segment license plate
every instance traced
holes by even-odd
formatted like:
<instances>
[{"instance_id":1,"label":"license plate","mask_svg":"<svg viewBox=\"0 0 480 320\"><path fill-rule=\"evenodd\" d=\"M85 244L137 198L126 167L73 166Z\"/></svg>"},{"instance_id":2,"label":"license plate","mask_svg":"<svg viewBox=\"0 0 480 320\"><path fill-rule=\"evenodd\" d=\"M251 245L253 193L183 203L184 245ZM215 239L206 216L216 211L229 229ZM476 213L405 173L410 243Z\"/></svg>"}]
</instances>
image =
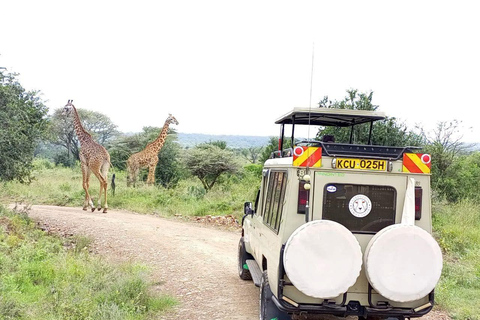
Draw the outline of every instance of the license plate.
<instances>
[{"instance_id":1,"label":"license plate","mask_svg":"<svg viewBox=\"0 0 480 320\"><path fill-rule=\"evenodd\" d=\"M336 169L350 169L371 170L386 171L387 165L386 160L379 160L363 159L341 158L336 158Z\"/></svg>"}]
</instances>

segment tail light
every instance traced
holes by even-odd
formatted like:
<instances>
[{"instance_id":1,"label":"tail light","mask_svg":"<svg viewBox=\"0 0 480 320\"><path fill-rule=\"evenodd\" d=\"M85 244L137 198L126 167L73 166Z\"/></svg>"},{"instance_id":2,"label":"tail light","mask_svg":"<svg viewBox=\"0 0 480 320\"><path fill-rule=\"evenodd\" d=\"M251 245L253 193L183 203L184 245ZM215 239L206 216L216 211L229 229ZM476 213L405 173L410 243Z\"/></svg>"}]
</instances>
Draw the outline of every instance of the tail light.
<instances>
[{"instance_id":1,"label":"tail light","mask_svg":"<svg viewBox=\"0 0 480 320\"><path fill-rule=\"evenodd\" d=\"M299 183L298 202L297 208L297 212L300 214L305 214L306 212L306 208L307 202L309 199L309 190L305 189L305 184L309 182L307 182L303 180L300 180Z\"/></svg>"},{"instance_id":2,"label":"tail light","mask_svg":"<svg viewBox=\"0 0 480 320\"><path fill-rule=\"evenodd\" d=\"M423 191L421 187L415 187L415 220L419 220L421 219L422 205L422 199Z\"/></svg>"}]
</instances>

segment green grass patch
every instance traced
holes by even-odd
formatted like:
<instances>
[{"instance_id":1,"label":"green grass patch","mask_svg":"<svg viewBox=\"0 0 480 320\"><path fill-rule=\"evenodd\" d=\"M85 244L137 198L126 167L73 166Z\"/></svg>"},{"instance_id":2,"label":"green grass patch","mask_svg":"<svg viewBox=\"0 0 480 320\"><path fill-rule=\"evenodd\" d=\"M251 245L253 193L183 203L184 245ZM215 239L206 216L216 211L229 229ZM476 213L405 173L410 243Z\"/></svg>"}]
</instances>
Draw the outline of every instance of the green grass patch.
<instances>
[{"instance_id":1,"label":"green grass patch","mask_svg":"<svg viewBox=\"0 0 480 320\"><path fill-rule=\"evenodd\" d=\"M149 319L158 317L178 302L170 296L154 294L150 289L153 285L147 280L149 271L146 267L134 264L112 265L98 257L90 254L87 250L90 240L84 237L75 237L69 240L46 235L43 231L37 229L34 223L25 214L8 212L4 207L0 206L0 319Z\"/></svg>"},{"instance_id":2,"label":"green grass patch","mask_svg":"<svg viewBox=\"0 0 480 320\"><path fill-rule=\"evenodd\" d=\"M148 186L140 181L135 188L126 186L126 172L116 170L116 192L114 197L109 190L108 199L109 208L116 209L123 209L148 214L155 214L167 217L176 215L189 216L222 215L234 214L240 220L243 214L243 202L254 200L260 183L260 175L252 167L257 168L258 166L251 165L237 175L221 176L215 187L206 193L201 183L195 176L180 181L176 187L169 189L158 186ZM28 185L15 182L7 182L0 185L0 193L1 201L5 204L16 202L65 206L82 207L85 195L82 185L82 175L79 167L72 168L56 167L45 164L45 160L36 160L33 173L35 180ZM90 193L96 205L99 194L99 182L93 175L90 179Z\"/></svg>"},{"instance_id":3,"label":"green grass patch","mask_svg":"<svg viewBox=\"0 0 480 320\"><path fill-rule=\"evenodd\" d=\"M439 203L434 205L433 224L436 237L444 252L444 266L440 282L436 289L436 300L441 307L447 310L454 319L480 320L480 312L480 272L480 204L470 201L465 201L457 204L451 204Z\"/></svg>"}]
</instances>

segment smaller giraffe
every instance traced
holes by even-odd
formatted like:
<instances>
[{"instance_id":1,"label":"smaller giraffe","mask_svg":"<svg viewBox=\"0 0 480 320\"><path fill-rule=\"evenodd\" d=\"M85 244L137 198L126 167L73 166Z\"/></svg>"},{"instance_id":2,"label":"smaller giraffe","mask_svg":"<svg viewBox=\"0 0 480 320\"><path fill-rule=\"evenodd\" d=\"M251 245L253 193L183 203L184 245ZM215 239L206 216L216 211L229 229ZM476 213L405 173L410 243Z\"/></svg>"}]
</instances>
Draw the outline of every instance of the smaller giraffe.
<instances>
[{"instance_id":1,"label":"smaller giraffe","mask_svg":"<svg viewBox=\"0 0 480 320\"><path fill-rule=\"evenodd\" d=\"M158 161L158 154L165 142L168 133L168 129L170 124L179 124L175 117L170 114L169 115L157 139L147 145L144 150L131 155L127 161L127 186L133 185L134 187L138 176L140 168L148 167L149 171L147 180L147 184L154 184L155 180L155 172Z\"/></svg>"},{"instance_id":2,"label":"smaller giraffe","mask_svg":"<svg viewBox=\"0 0 480 320\"><path fill-rule=\"evenodd\" d=\"M98 201L98 210L101 210L102 193L104 193L104 208L103 212L106 213L108 208L107 201L107 176L109 168L111 164L110 160L110 156L107 150L101 145L93 140L92 136L83 128L77 111L73 104L73 100L68 100L68 101L63 110L63 114L67 116L73 114L74 120L74 128L81 146L79 156L81 163L81 167L83 179L83 187L85 191L85 198L83 208L83 210L87 210L87 207L91 208L92 212L95 211L95 207L88 191L89 187L89 180L92 172L97 177L100 182L100 193Z\"/></svg>"}]
</instances>

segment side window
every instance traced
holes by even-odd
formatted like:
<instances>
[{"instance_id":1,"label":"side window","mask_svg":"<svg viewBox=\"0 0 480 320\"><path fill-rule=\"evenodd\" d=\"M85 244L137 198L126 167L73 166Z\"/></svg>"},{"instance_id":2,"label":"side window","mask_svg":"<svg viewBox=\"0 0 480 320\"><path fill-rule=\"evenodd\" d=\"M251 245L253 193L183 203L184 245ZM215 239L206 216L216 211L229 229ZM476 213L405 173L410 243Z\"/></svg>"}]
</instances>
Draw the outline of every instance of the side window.
<instances>
[{"instance_id":1,"label":"side window","mask_svg":"<svg viewBox=\"0 0 480 320\"><path fill-rule=\"evenodd\" d=\"M265 196L267 192L267 187L270 169L263 169L262 174L262 184L261 191L259 195L259 200L262 199L261 204L261 208L257 208L259 209L259 211L255 211L262 217L265 211L265 207L266 200Z\"/></svg>"},{"instance_id":2,"label":"side window","mask_svg":"<svg viewBox=\"0 0 480 320\"><path fill-rule=\"evenodd\" d=\"M285 194L286 186L286 179L287 177L286 172L278 171L272 171L269 176L268 183L268 188L266 194L263 219L264 223L276 232L278 232L280 225L282 214Z\"/></svg>"}]
</instances>

